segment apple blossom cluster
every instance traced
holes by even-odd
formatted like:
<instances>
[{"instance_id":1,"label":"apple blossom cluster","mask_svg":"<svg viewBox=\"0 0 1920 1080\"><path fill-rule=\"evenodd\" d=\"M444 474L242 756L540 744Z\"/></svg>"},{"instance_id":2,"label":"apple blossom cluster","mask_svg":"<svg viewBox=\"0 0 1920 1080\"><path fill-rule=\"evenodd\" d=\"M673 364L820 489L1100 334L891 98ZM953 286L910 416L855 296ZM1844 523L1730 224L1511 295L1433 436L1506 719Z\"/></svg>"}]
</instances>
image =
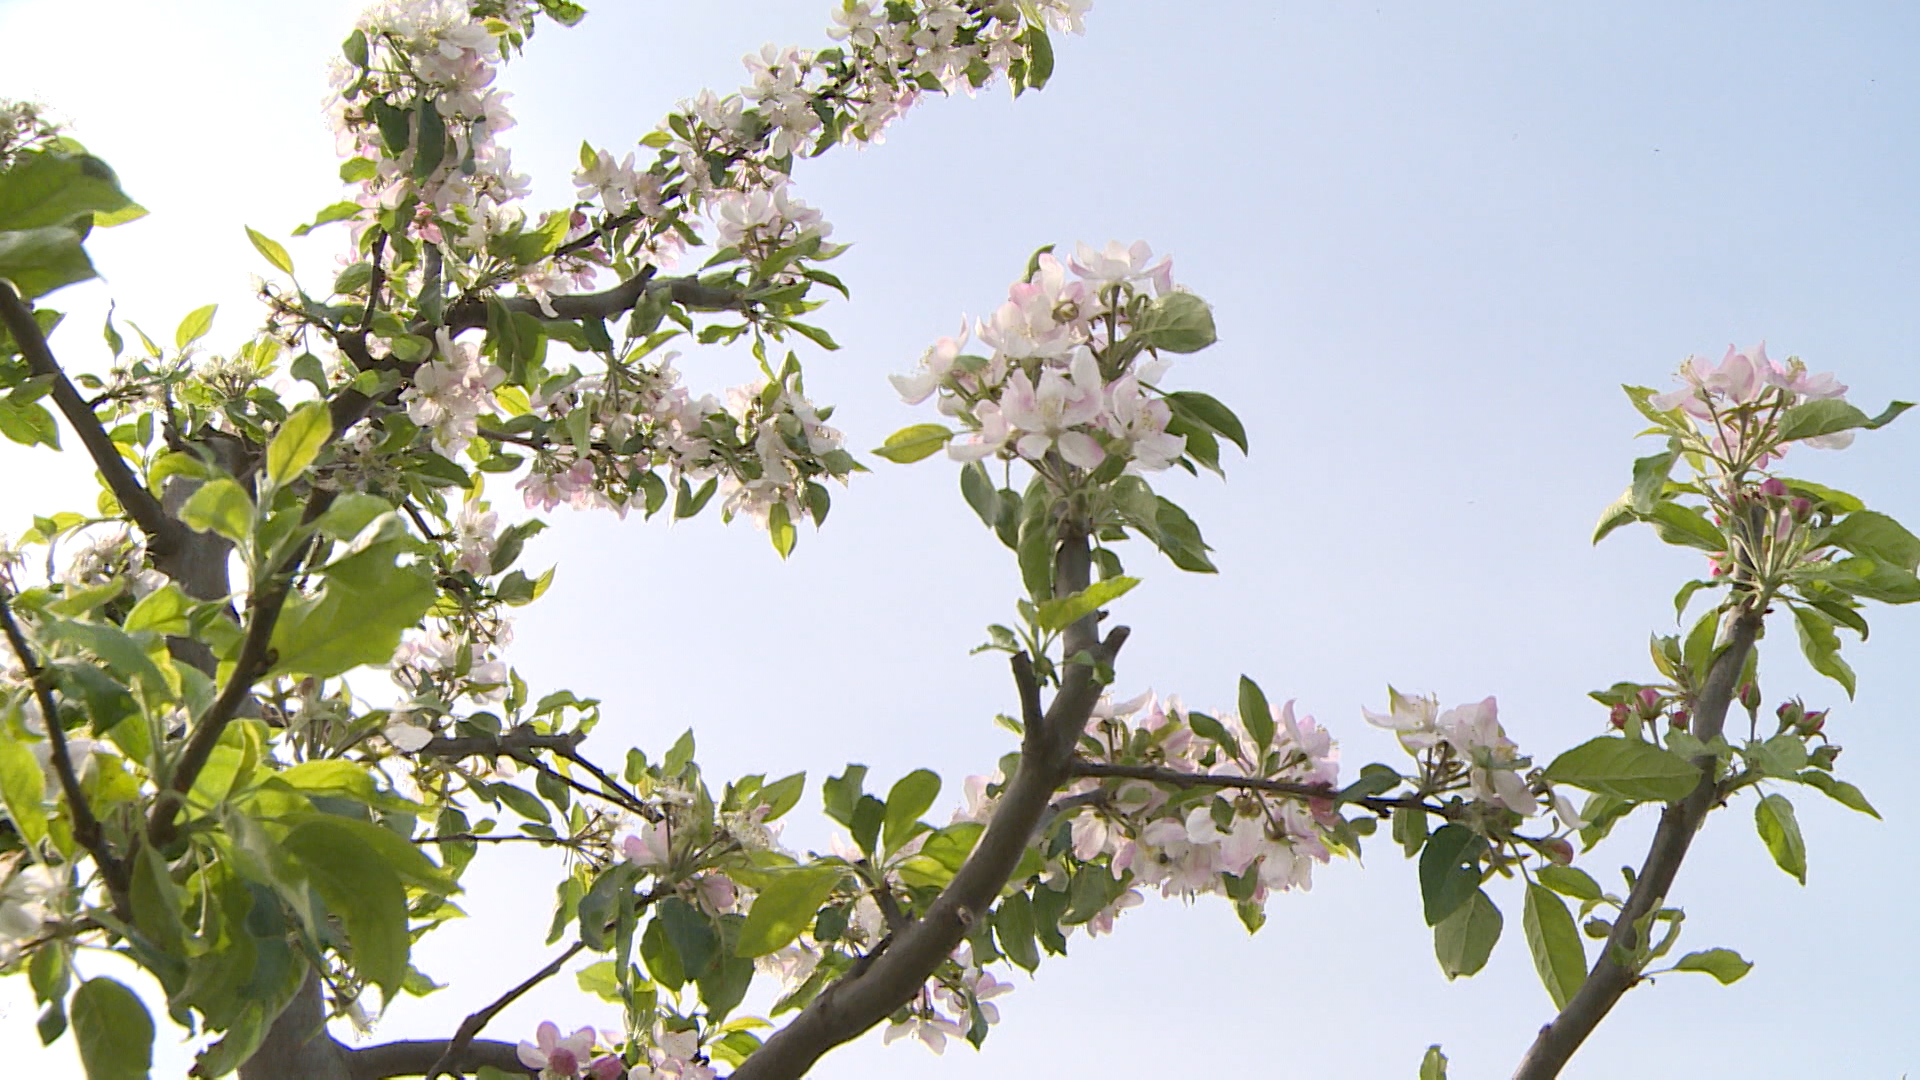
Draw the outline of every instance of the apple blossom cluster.
<instances>
[{"instance_id":1,"label":"apple blossom cluster","mask_svg":"<svg viewBox=\"0 0 1920 1080\"><path fill-rule=\"evenodd\" d=\"M766 529L777 508L787 524L822 516L826 498L818 479L844 480L853 468L853 460L842 448L842 434L825 422L832 410L816 407L801 391L797 365L790 365L779 380L764 379L729 390L724 405L710 395L695 399L681 384L670 353L659 365L610 365L604 375L581 376L575 369L554 376L531 398L531 418L548 421L570 441L539 449L527 474L518 484L528 506L546 510L564 503L576 508L608 507L622 514L637 506L649 515L663 507L669 486L680 486L691 500L693 486L717 483L727 519L744 512Z\"/></svg>"},{"instance_id":2,"label":"apple blossom cluster","mask_svg":"<svg viewBox=\"0 0 1920 1080\"><path fill-rule=\"evenodd\" d=\"M1767 357L1764 341L1743 352L1730 345L1719 362L1689 355L1678 374L1686 386L1649 398L1649 404L1658 411L1680 410L1701 426L1706 451L1733 476L1749 468L1760 468L1783 452L1776 422L1785 410L1809 401L1843 398L1847 390L1831 373L1811 374L1799 358L1790 358L1784 365ZM1798 440L1819 448L1842 449L1852 443L1853 431L1840 431Z\"/></svg>"},{"instance_id":3,"label":"apple blossom cluster","mask_svg":"<svg viewBox=\"0 0 1920 1080\"><path fill-rule=\"evenodd\" d=\"M1389 710L1384 714L1362 709L1366 722L1394 732L1404 749L1421 762L1420 789L1435 793L1464 789L1475 802L1530 818L1544 807L1551 810L1565 829L1578 829L1585 825L1568 800L1543 780L1528 781L1531 759L1521 754L1499 723L1496 698L1489 696L1481 701L1441 711L1437 697L1404 695L1389 687Z\"/></svg>"},{"instance_id":4,"label":"apple blossom cluster","mask_svg":"<svg viewBox=\"0 0 1920 1080\"><path fill-rule=\"evenodd\" d=\"M534 1041L521 1041L516 1050L517 1058L526 1068L539 1070L541 1080L713 1080L717 1075L701 1054L698 1032L689 1030L670 1031L657 1024L645 1052L646 1062L628 1068L617 1052L602 1045L602 1036L591 1027L583 1027L564 1037L557 1025L549 1021L539 1024ZM608 1035L606 1043L615 1041Z\"/></svg>"},{"instance_id":5,"label":"apple blossom cluster","mask_svg":"<svg viewBox=\"0 0 1920 1080\"><path fill-rule=\"evenodd\" d=\"M1101 796L1071 820L1072 854L1083 863L1106 858L1115 880L1158 888L1166 898L1215 893L1260 905L1271 891L1311 888L1312 865L1330 860L1327 830L1340 824L1334 803L1296 796L1284 797L1248 788L1181 787L1180 777L1223 772L1234 777L1277 782L1334 794L1340 755L1332 736L1309 716L1296 716L1292 701L1271 708L1271 736L1262 739L1235 713L1198 714L1185 709L1176 697L1162 700L1149 693L1123 703L1103 702L1091 717L1080 747L1088 761L1148 765L1167 774L1166 781L1085 779L1068 793ZM1107 926L1118 907L1104 913ZM1114 904L1129 907L1122 893Z\"/></svg>"},{"instance_id":6,"label":"apple blossom cluster","mask_svg":"<svg viewBox=\"0 0 1920 1080\"><path fill-rule=\"evenodd\" d=\"M1159 471L1182 459L1187 438L1167 431L1174 412L1156 388L1170 362L1160 353L1192 351L1211 341L1210 318L1205 342L1189 336L1168 315L1201 302L1173 287L1170 259L1154 260L1147 244L1109 244L1098 250L1082 243L1065 264L1048 251L1037 256L1027 277L1010 286L1008 299L988 317L929 348L915 373L891 378L905 402L915 405L935 396L938 410L962 423L968 438L948 443L949 455L964 462L993 457L1023 459L1048 474L1059 471L1055 461L1090 471L1117 455L1134 471ZM985 356L964 353L971 335L992 352Z\"/></svg>"},{"instance_id":7,"label":"apple blossom cluster","mask_svg":"<svg viewBox=\"0 0 1920 1080\"><path fill-rule=\"evenodd\" d=\"M420 237L436 244L467 238L470 249L481 250L490 226L498 224L503 208L525 196L531 182L512 168L510 153L495 137L513 124L503 91L492 88L510 36L526 33L539 6L519 0L470 5L462 0L385 0L363 13L343 61L335 61L328 113L336 134L337 151L351 163L343 173L361 184L357 202L373 211L407 208Z\"/></svg>"}]
</instances>

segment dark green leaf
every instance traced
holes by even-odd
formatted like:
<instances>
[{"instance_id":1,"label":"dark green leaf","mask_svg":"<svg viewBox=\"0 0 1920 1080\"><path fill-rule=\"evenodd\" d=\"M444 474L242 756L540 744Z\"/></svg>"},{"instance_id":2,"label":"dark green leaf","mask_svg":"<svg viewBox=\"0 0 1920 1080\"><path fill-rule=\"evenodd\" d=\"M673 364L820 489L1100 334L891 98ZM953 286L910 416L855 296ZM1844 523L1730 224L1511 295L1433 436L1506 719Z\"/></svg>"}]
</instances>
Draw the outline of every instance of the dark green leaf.
<instances>
[{"instance_id":1,"label":"dark green leaf","mask_svg":"<svg viewBox=\"0 0 1920 1080\"><path fill-rule=\"evenodd\" d=\"M1497 908L1483 890L1475 890L1467 901L1459 906L1447 919L1434 928L1436 953L1444 974L1451 980L1463 976L1471 976L1483 968L1501 933L1503 920Z\"/></svg>"},{"instance_id":2,"label":"dark green leaf","mask_svg":"<svg viewBox=\"0 0 1920 1080\"><path fill-rule=\"evenodd\" d=\"M1797 631L1803 654L1816 671L1833 679L1844 688L1850 699L1855 695L1856 680L1853 670L1839 654L1840 643L1829 616L1815 609L1794 605L1793 611Z\"/></svg>"},{"instance_id":3,"label":"dark green leaf","mask_svg":"<svg viewBox=\"0 0 1920 1080\"><path fill-rule=\"evenodd\" d=\"M108 978L95 978L83 982L75 993L71 1006L72 1022L87 1080L146 1080L150 1072L154 1029L150 1014L135 994L123 984Z\"/></svg>"},{"instance_id":4,"label":"dark green leaf","mask_svg":"<svg viewBox=\"0 0 1920 1080\"><path fill-rule=\"evenodd\" d=\"M1238 702L1241 719L1247 730L1258 745L1258 749L1262 754L1272 746L1276 728L1272 711L1262 691L1253 680L1242 674L1239 681Z\"/></svg>"},{"instance_id":5,"label":"dark green leaf","mask_svg":"<svg viewBox=\"0 0 1920 1080\"><path fill-rule=\"evenodd\" d=\"M1428 840L1420 858L1419 872L1425 920L1429 926L1437 926L1454 914L1478 892L1482 876L1479 863L1488 846L1485 839L1464 826L1449 823L1436 831Z\"/></svg>"}]
</instances>

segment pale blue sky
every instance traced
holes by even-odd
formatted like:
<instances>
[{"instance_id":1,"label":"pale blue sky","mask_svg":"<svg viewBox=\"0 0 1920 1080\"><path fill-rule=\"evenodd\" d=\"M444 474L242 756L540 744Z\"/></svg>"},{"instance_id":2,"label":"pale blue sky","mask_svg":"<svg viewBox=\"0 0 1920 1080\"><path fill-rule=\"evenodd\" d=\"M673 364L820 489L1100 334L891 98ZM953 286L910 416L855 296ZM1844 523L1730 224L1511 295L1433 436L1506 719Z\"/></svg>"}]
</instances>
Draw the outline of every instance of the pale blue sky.
<instances>
[{"instance_id":1,"label":"pale blue sky","mask_svg":"<svg viewBox=\"0 0 1920 1080\"><path fill-rule=\"evenodd\" d=\"M824 314L843 351L811 358L808 382L860 450L924 415L897 402L885 380L966 314L986 314L1040 243L1147 239L1216 310L1222 343L1176 366L1173 383L1217 394L1245 418L1255 446L1229 479L1169 483L1218 549L1219 578L1184 576L1145 551L1130 558L1148 582L1116 609L1136 631L1119 668L1123 693L1150 686L1201 707L1228 703L1241 671L1335 728L1350 767L1399 753L1359 720L1389 682L1455 702L1494 693L1520 746L1547 756L1601 730L1587 689L1648 675L1646 633L1671 628L1671 591L1699 567L1637 532L1589 548L1591 523L1626 482L1638 425L1617 384L1664 385L1682 356L1755 341L1838 374L1865 408L1920 394L1919 9L1899 4L1186 3L1102 0L1042 94L928 102L875 147L805 164L798 188L855 246L837 268L855 294ZM934 460L861 478L784 566L752 529L560 514L529 559L561 566L553 592L521 620L512 659L533 684L604 697L609 717L588 744L610 760L696 727L710 777L805 768L815 781L858 759L884 778L929 765L956 783L1012 747L990 718L1013 701L1002 665L965 654L1019 592L1013 562L958 499L953 465ZM1410 1077L1429 1042L1443 1042L1461 1080L1506 1074L1551 1009L1527 958L1512 890L1507 935L1481 977L1448 986L1434 964L1409 866L1379 843L1365 866L1324 870L1312 893L1274 899L1267 928L1249 940L1223 903L1152 903L1017 985L983 1054L863 1043L826 1059L820 1077L1135 1076L1205 1072ZM1903 786L1919 758L1920 616L1884 610L1867 647L1848 647L1862 686L1854 704L1799 665L1785 626L1763 645L1768 695L1832 705L1841 766L1888 818L1880 824L1794 791L1812 856L1805 889L1770 865L1743 801L1711 820L1671 899L1689 912L1683 948L1736 947L1758 966L1734 988L1681 976L1632 992L1566 1074L1570 1077L1897 1077L1920 1066L1920 946L1910 916L1920 795ZM235 342L251 326L243 223L279 235L336 197L330 139L318 118L325 55L346 32L355 4L0 0L0 96L37 96L58 107L154 214L95 245L110 282L59 295L81 315L54 342L73 364L99 364L98 315L109 292L157 337L198 303L223 301L215 339ZM740 55L766 42L822 44L826 4L778 0L639 5L602 1L577 32L545 28L506 77L522 125L506 137L542 197L562 199L580 139L622 148L698 87L736 87ZM453 988L392 1010L381 1037L438 1036L542 962L550 879L504 857L469 877L471 924L434 935L417 961ZM1920 424L1908 420L1834 456L1796 450L1795 468L1920 523ZM2 530L76 501L42 457L11 453ZM495 1022L493 1037L608 1018L560 980ZM80 1075L69 1042L36 1057L29 1004L5 996L0 1041L51 1078ZM1626 829L1583 863L1599 877L1640 859L1644 830ZM690 383L715 389L747 377L735 357L685 359ZM788 836L824 847L811 794ZM331 253L293 248L316 273Z\"/></svg>"}]
</instances>

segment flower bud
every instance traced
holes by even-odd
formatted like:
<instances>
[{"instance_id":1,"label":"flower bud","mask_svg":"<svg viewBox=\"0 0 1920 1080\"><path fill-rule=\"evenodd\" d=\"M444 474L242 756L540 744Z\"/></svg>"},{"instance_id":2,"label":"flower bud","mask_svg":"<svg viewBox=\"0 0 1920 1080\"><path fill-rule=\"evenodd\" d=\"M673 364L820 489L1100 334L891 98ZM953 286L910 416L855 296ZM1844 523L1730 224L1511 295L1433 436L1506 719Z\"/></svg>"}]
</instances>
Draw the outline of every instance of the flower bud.
<instances>
[{"instance_id":1,"label":"flower bud","mask_svg":"<svg viewBox=\"0 0 1920 1080\"><path fill-rule=\"evenodd\" d=\"M1798 727L1804 718L1804 708L1801 702L1797 699L1780 704L1777 710L1777 716L1780 722L1780 730L1783 731Z\"/></svg>"},{"instance_id":2,"label":"flower bud","mask_svg":"<svg viewBox=\"0 0 1920 1080\"><path fill-rule=\"evenodd\" d=\"M1784 482L1777 478L1770 477L1759 485L1760 494L1774 498L1782 498L1788 496L1788 490Z\"/></svg>"},{"instance_id":3,"label":"flower bud","mask_svg":"<svg viewBox=\"0 0 1920 1080\"><path fill-rule=\"evenodd\" d=\"M1823 729L1825 720L1827 716L1827 710L1820 710L1806 713L1798 725L1798 729L1802 735L1811 736L1818 733Z\"/></svg>"},{"instance_id":4,"label":"flower bud","mask_svg":"<svg viewBox=\"0 0 1920 1080\"><path fill-rule=\"evenodd\" d=\"M1658 716L1660 712L1661 694L1652 688L1642 688L1637 695L1640 706L1640 711L1643 718L1652 719Z\"/></svg>"},{"instance_id":5,"label":"flower bud","mask_svg":"<svg viewBox=\"0 0 1920 1080\"><path fill-rule=\"evenodd\" d=\"M1757 711L1762 701L1760 691L1756 685L1750 682L1742 685L1737 696L1741 705L1750 712Z\"/></svg>"},{"instance_id":6,"label":"flower bud","mask_svg":"<svg viewBox=\"0 0 1920 1080\"><path fill-rule=\"evenodd\" d=\"M1795 521L1804 523L1811 517L1813 505L1810 500L1803 498L1793 498L1789 504L1792 516Z\"/></svg>"},{"instance_id":7,"label":"flower bud","mask_svg":"<svg viewBox=\"0 0 1920 1080\"><path fill-rule=\"evenodd\" d=\"M1690 710L1683 707L1674 710L1670 717L1669 723L1672 730L1687 731L1691 716Z\"/></svg>"},{"instance_id":8,"label":"flower bud","mask_svg":"<svg viewBox=\"0 0 1920 1080\"><path fill-rule=\"evenodd\" d=\"M1623 728L1632 711L1624 702L1613 706L1610 712L1610 724L1616 728Z\"/></svg>"},{"instance_id":9,"label":"flower bud","mask_svg":"<svg viewBox=\"0 0 1920 1080\"><path fill-rule=\"evenodd\" d=\"M1574 852L1571 844L1566 839L1553 839L1542 844L1540 850L1554 864L1563 866L1570 865L1573 860Z\"/></svg>"}]
</instances>

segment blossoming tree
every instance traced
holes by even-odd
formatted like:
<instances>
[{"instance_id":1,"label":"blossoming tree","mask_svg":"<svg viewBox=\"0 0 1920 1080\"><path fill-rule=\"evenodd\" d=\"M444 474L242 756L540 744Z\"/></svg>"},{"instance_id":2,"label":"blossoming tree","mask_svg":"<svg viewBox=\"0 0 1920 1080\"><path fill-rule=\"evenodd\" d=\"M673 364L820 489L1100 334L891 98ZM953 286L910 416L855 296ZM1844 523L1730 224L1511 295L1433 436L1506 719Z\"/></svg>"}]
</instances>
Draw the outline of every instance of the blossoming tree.
<instances>
[{"instance_id":1,"label":"blossoming tree","mask_svg":"<svg viewBox=\"0 0 1920 1080\"><path fill-rule=\"evenodd\" d=\"M345 41L332 111L350 195L316 214L349 253L330 281L301 274L276 238L248 230L270 271L260 332L216 351L208 308L188 313L167 345L108 321L109 377L70 376L48 344L51 292L92 275L83 241L140 214L106 165L17 105L0 128L0 430L17 443L61 448L61 418L99 470L99 514L43 516L7 557L0 615L11 657L0 740L0 969L30 980L48 1042L72 1033L90 1078L147 1075L154 1029L151 1006L110 976L84 977L89 951L114 950L154 975L174 1021L211 1035L199 1076L799 1077L831 1048L880 1026L886 1039L985 1041L1012 968L1032 972L1080 929L1100 935L1147 896L1221 895L1257 931L1271 902L1380 833L1418 863L1423 914L1448 977L1480 971L1506 923L1486 884L1522 878L1522 935L1555 1010L1514 1075L1553 1077L1627 989L1663 970L1737 980L1749 965L1724 947L1677 952L1682 913L1668 902L1689 844L1713 809L1750 800L1759 836L1783 871L1805 878L1805 849L1787 792L1805 786L1869 814L1866 797L1837 775L1824 710L1761 698L1757 644L1768 622L1790 623L1809 662L1852 694L1837 629L1866 634L1865 603L1920 600L1920 539L1853 496L1779 471L1799 447L1839 447L1903 411L1860 412L1834 379L1756 348L1686 363L1673 390L1628 389L1658 442L1595 535L1638 522L1708 558L1675 599L1692 629L1655 640L1651 671L1598 692L1611 727L1551 758L1525 755L1503 731L1494 699L1456 705L1393 690L1369 722L1394 731L1411 760L1343 772L1333 732L1243 677L1222 709L1117 693L1126 628L1101 626L1147 565L1214 572L1199 524L1153 486L1165 470L1212 471L1249 437L1236 413L1204 392L1168 389L1171 364L1214 343L1212 313L1145 244L1041 248L989 317L937 341L894 387L942 417L900 430L873 454L901 466L942 454L959 464L959 490L1017 572L1021 594L982 648L1008 656L1010 750L946 824L926 820L944 781L929 769L881 782L856 764L816 788L846 840L829 854L788 850L777 830L806 794L805 776L707 779L690 735L666 748L590 749L596 701L528 686L506 662L510 609L538 601L549 579L517 567L537 519L503 527L483 490L509 481L528 508L750 519L785 557L860 465L805 390L800 350L835 347L813 314L837 290L829 225L786 186L797 161L872 140L920 99L1005 81L1019 94L1051 78L1051 34L1080 31L1087 0L841 2L829 49L762 51L741 94L691 98L629 151L582 146L574 203L535 214L499 135L511 122L494 78L544 19L572 25L585 13L565 0L403 0L371 10ZM441 1039L346 1047L325 1021L433 987L409 961L411 941L456 913L449 900L483 847L505 841L564 848L546 966ZM554 1025L482 1039L497 1012L584 952L583 987L621 1008L620 1030ZM687 388L666 348L748 343L759 377L721 397ZM1660 820L1645 860L1614 889L1576 864L1618 823L1644 808ZM1418 1067L1422 1078L1446 1073L1437 1046Z\"/></svg>"}]
</instances>

